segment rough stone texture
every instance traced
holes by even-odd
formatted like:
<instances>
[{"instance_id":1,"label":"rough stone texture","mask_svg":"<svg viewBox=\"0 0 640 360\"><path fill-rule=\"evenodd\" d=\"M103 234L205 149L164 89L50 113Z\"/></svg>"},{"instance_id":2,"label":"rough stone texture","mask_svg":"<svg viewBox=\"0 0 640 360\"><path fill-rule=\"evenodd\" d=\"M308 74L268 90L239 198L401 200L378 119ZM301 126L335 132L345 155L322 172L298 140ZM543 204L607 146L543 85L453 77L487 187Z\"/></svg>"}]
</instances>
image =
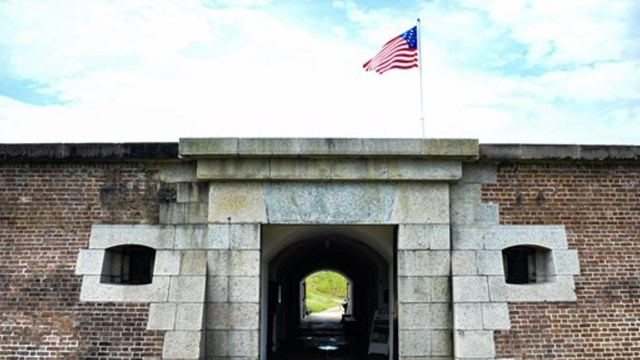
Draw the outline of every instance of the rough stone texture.
<instances>
[{"instance_id":1,"label":"rough stone texture","mask_svg":"<svg viewBox=\"0 0 640 360\"><path fill-rule=\"evenodd\" d=\"M183 360L200 359L202 344L202 333L198 331L168 331L165 336L165 344L162 356L163 359L179 359Z\"/></svg>"},{"instance_id":2,"label":"rough stone texture","mask_svg":"<svg viewBox=\"0 0 640 360\"><path fill-rule=\"evenodd\" d=\"M489 288L487 280L487 277L475 276L453 276L452 282L453 286L453 299L454 303L461 302L489 302ZM500 279L504 282L504 278L500 278L496 277L497 280Z\"/></svg>"},{"instance_id":3,"label":"rough stone texture","mask_svg":"<svg viewBox=\"0 0 640 360\"><path fill-rule=\"evenodd\" d=\"M521 285L514 285L505 283L503 276L488 276L489 289L491 294L491 300L501 302L522 302L553 301L557 302L564 301L576 301L576 289L574 283L573 276L555 276L554 281L550 282Z\"/></svg>"},{"instance_id":4,"label":"rough stone texture","mask_svg":"<svg viewBox=\"0 0 640 360\"><path fill-rule=\"evenodd\" d=\"M105 252L104 250L81 249L78 254L75 275L100 275L102 272L102 266L104 258Z\"/></svg>"},{"instance_id":5,"label":"rough stone texture","mask_svg":"<svg viewBox=\"0 0 640 360\"><path fill-rule=\"evenodd\" d=\"M221 158L239 155L259 157L263 156L286 157L311 156L329 156L333 155L350 156L393 156L404 155L439 158L446 157L461 159L477 159L479 152L478 140L469 139L336 139L304 139L286 138L252 139L248 138L234 139L204 139L191 138L187 139L180 139L179 152L182 157L187 158L207 157L212 158Z\"/></svg>"},{"instance_id":6,"label":"rough stone texture","mask_svg":"<svg viewBox=\"0 0 640 360\"><path fill-rule=\"evenodd\" d=\"M170 278L166 276L157 276L151 284L143 285L136 285L104 284L100 283L100 276L87 275L83 277L80 295L80 301L100 301L123 302L158 302L167 301L169 290L169 282Z\"/></svg>"},{"instance_id":7,"label":"rough stone texture","mask_svg":"<svg viewBox=\"0 0 640 360\"><path fill-rule=\"evenodd\" d=\"M427 330L399 330L399 354L401 357L412 356L423 356L431 354L431 331Z\"/></svg>"},{"instance_id":8,"label":"rough stone texture","mask_svg":"<svg viewBox=\"0 0 640 360\"><path fill-rule=\"evenodd\" d=\"M163 227L151 225L93 225L89 244L91 249L104 249L120 245L132 244L148 246L157 250L162 249L172 249L174 241L174 231L173 227Z\"/></svg>"},{"instance_id":9,"label":"rough stone texture","mask_svg":"<svg viewBox=\"0 0 640 360\"><path fill-rule=\"evenodd\" d=\"M318 223L338 224L353 223L388 223L390 219L389 210L392 206L396 197L396 189L392 184L374 183L367 184L339 183L295 183L283 182L264 184L264 192L270 223L301 223L305 224Z\"/></svg>"},{"instance_id":10,"label":"rough stone texture","mask_svg":"<svg viewBox=\"0 0 640 360\"><path fill-rule=\"evenodd\" d=\"M398 276L447 276L450 272L450 257L448 251L409 250L398 251Z\"/></svg>"},{"instance_id":11,"label":"rough stone texture","mask_svg":"<svg viewBox=\"0 0 640 360\"><path fill-rule=\"evenodd\" d=\"M173 302L185 302L189 303L198 302L202 302L205 297L205 276L182 276L171 277L171 282L168 301Z\"/></svg>"},{"instance_id":12,"label":"rough stone texture","mask_svg":"<svg viewBox=\"0 0 640 360\"><path fill-rule=\"evenodd\" d=\"M181 256L179 252L166 250L157 250L156 254L153 273L154 276L165 275L177 275L180 273L181 261Z\"/></svg>"},{"instance_id":13,"label":"rough stone texture","mask_svg":"<svg viewBox=\"0 0 640 360\"><path fill-rule=\"evenodd\" d=\"M261 185L252 183L215 183L210 186L209 201L209 222L214 223L263 223L267 222L265 202Z\"/></svg>"},{"instance_id":14,"label":"rough stone texture","mask_svg":"<svg viewBox=\"0 0 640 360\"><path fill-rule=\"evenodd\" d=\"M197 250L210 248L211 246L208 241L209 237L208 236L209 228L205 225L177 225L175 228L175 249L184 249Z\"/></svg>"},{"instance_id":15,"label":"rough stone texture","mask_svg":"<svg viewBox=\"0 0 640 360\"><path fill-rule=\"evenodd\" d=\"M259 303L209 303L207 309L207 329L218 330L230 329L237 330L249 330L258 329L259 319Z\"/></svg>"},{"instance_id":16,"label":"rough stone texture","mask_svg":"<svg viewBox=\"0 0 640 360\"><path fill-rule=\"evenodd\" d=\"M204 322L203 324L204 307L202 303L177 303L176 319L175 328L177 330L198 331L203 329Z\"/></svg>"},{"instance_id":17,"label":"rough stone texture","mask_svg":"<svg viewBox=\"0 0 640 360\"><path fill-rule=\"evenodd\" d=\"M493 337L493 332L489 331L456 330L455 333L454 349L455 353L458 358L470 359L487 358L485 359L494 358L495 352Z\"/></svg>"},{"instance_id":18,"label":"rough stone texture","mask_svg":"<svg viewBox=\"0 0 640 360\"><path fill-rule=\"evenodd\" d=\"M451 328L451 316L450 305L447 303L401 303L399 306L399 316L401 329L413 330L414 329L447 329Z\"/></svg>"},{"instance_id":19,"label":"rough stone texture","mask_svg":"<svg viewBox=\"0 0 640 360\"><path fill-rule=\"evenodd\" d=\"M229 301L241 303L252 302L258 303L260 295L260 278L256 276L254 277L230 277L228 286L229 290Z\"/></svg>"},{"instance_id":20,"label":"rough stone texture","mask_svg":"<svg viewBox=\"0 0 640 360\"><path fill-rule=\"evenodd\" d=\"M147 329L152 330L171 330L175 329L176 321L176 314L177 304L173 303L151 303L149 309L149 317L147 325Z\"/></svg>"},{"instance_id":21,"label":"rough stone texture","mask_svg":"<svg viewBox=\"0 0 640 360\"><path fill-rule=\"evenodd\" d=\"M397 246L399 250L411 250L418 249L425 250L429 249L434 250L448 250L450 246L449 226L446 224L438 224L436 225L399 225L398 230L398 244Z\"/></svg>"},{"instance_id":22,"label":"rough stone texture","mask_svg":"<svg viewBox=\"0 0 640 360\"><path fill-rule=\"evenodd\" d=\"M208 251L208 274L212 275L231 276L260 276L260 251L254 250L214 250L212 251Z\"/></svg>"}]
</instances>

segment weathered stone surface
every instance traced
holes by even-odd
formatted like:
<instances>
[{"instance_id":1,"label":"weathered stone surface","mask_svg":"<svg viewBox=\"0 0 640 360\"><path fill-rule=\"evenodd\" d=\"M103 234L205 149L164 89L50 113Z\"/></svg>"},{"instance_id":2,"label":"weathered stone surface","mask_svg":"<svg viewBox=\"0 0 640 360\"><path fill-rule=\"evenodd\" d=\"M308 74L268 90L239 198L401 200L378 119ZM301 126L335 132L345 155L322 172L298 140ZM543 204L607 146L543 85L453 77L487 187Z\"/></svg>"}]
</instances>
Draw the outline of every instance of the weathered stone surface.
<instances>
[{"instance_id":1,"label":"weathered stone surface","mask_svg":"<svg viewBox=\"0 0 640 360\"><path fill-rule=\"evenodd\" d=\"M180 274L185 275L206 275L207 267L207 255L205 251L197 251L181 251L181 263Z\"/></svg>"},{"instance_id":2,"label":"weathered stone surface","mask_svg":"<svg viewBox=\"0 0 640 360\"><path fill-rule=\"evenodd\" d=\"M478 269L478 273L481 275L504 275L504 268L502 255L502 251L477 251Z\"/></svg>"},{"instance_id":3,"label":"weathered stone surface","mask_svg":"<svg viewBox=\"0 0 640 360\"><path fill-rule=\"evenodd\" d=\"M449 276L440 276L438 277L431 277L431 301L434 302L447 302L447 303L451 301L451 285Z\"/></svg>"},{"instance_id":4,"label":"weathered stone surface","mask_svg":"<svg viewBox=\"0 0 640 360\"><path fill-rule=\"evenodd\" d=\"M481 331L459 330L454 331L455 340L454 338L455 353L458 358L467 359L474 359L495 358L495 349L492 331Z\"/></svg>"},{"instance_id":5,"label":"weathered stone surface","mask_svg":"<svg viewBox=\"0 0 640 360\"><path fill-rule=\"evenodd\" d=\"M102 275L102 267L105 255L105 251L103 250L81 249L78 254L76 265L75 274L78 275Z\"/></svg>"},{"instance_id":6,"label":"weathered stone surface","mask_svg":"<svg viewBox=\"0 0 640 360\"><path fill-rule=\"evenodd\" d=\"M499 222L499 205L490 203L486 203L484 204L478 204L474 206L474 222L487 225L497 225Z\"/></svg>"},{"instance_id":7,"label":"weathered stone surface","mask_svg":"<svg viewBox=\"0 0 640 360\"><path fill-rule=\"evenodd\" d=\"M491 295L491 301L498 302L525 302L548 301L576 301L576 294L573 276L556 276L553 282L540 283L517 285L506 283L503 276L492 276L488 277L489 288Z\"/></svg>"},{"instance_id":8,"label":"weathered stone surface","mask_svg":"<svg viewBox=\"0 0 640 360\"><path fill-rule=\"evenodd\" d=\"M207 241L208 229L207 225L179 225L175 227L175 249L191 249L195 250L206 249L210 247Z\"/></svg>"},{"instance_id":9,"label":"weathered stone surface","mask_svg":"<svg viewBox=\"0 0 640 360\"><path fill-rule=\"evenodd\" d=\"M243 183L235 182L219 182L211 184L209 196L209 222L214 223L263 223L267 222L267 217L265 201L261 184L249 182Z\"/></svg>"},{"instance_id":10,"label":"weathered stone surface","mask_svg":"<svg viewBox=\"0 0 640 360\"><path fill-rule=\"evenodd\" d=\"M228 355L231 356L254 357L259 355L259 331L228 331Z\"/></svg>"},{"instance_id":11,"label":"weathered stone surface","mask_svg":"<svg viewBox=\"0 0 640 360\"><path fill-rule=\"evenodd\" d=\"M238 303L249 302L259 302L260 298L260 279L258 276L248 277L239 277L235 276L229 278L229 301Z\"/></svg>"},{"instance_id":12,"label":"weathered stone surface","mask_svg":"<svg viewBox=\"0 0 640 360\"><path fill-rule=\"evenodd\" d=\"M209 303L207 307L207 328L210 329L220 330L229 329L241 329L246 330L251 329L258 329L259 321L259 303Z\"/></svg>"},{"instance_id":13,"label":"weathered stone surface","mask_svg":"<svg viewBox=\"0 0 640 360\"><path fill-rule=\"evenodd\" d=\"M393 205L393 210L391 216L391 223L418 224L449 224L449 189L448 184L436 183L437 184L421 183L408 183L399 185Z\"/></svg>"},{"instance_id":14,"label":"weathered stone surface","mask_svg":"<svg viewBox=\"0 0 640 360\"><path fill-rule=\"evenodd\" d=\"M362 139L332 138L279 138L259 139L241 138L238 143L240 155L254 155L291 156L316 155L331 155L335 154L346 155L358 155L362 153Z\"/></svg>"},{"instance_id":15,"label":"weathered stone surface","mask_svg":"<svg viewBox=\"0 0 640 360\"><path fill-rule=\"evenodd\" d=\"M177 275L180 273L180 269L181 257L180 252L176 251L166 250L160 250L155 252L156 253L153 273L154 277L160 275Z\"/></svg>"},{"instance_id":16,"label":"weathered stone surface","mask_svg":"<svg viewBox=\"0 0 640 360\"><path fill-rule=\"evenodd\" d=\"M257 224L215 224L209 225L208 242L210 249L252 250L260 250L260 226Z\"/></svg>"},{"instance_id":17,"label":"weathered stone surface","mask_svg":"<svg viewBox=\"0 0 640 360\"><path fill-rule=\"evenodd\" d=\"M181 138L179 141L179 154L184 157L195 157L205 155L238 155L238 138L216 138L212 139L206 138Z\"/></svg>"},{"instance_id":18,"label":"weathered stone surface","mask_svg":"<svg viewBox=\"0 0 640 360\"><path fill-rule=\"evenodd\" d=\"M484 330L483 324L482 303L454 303L453 306L454 329L461 330Z\"/></svg>"},{"instance_id":19,"label":"weathered stone surface","mask_svg":"<svg viewBox=\"0 0 640 360\"><path fill-rule=\"evenodd\" d=\"M206 332L206 345L207 343L206 352L207 359L211 359L215 357L228 356L228 332L224 330L218 331L214 331L210 330Z\"/></svg>"},{"instance_id":20,"label":"weathered stone surface","mask_svg":"<svg viewBox=\"0 0 640 360\"><path fill-rule=\"evenodd\" d=\"M171 226L145 225L93 225L90 238L90 249L104 249L115 246L129 244L142 245L157 249L169 249L173 248L174 242L174 228Z\"/></svg>"},{"instance_id":21,"label":"weathered stone surface","mask_svg":"<svg viewBox=\"0 0 640 360\"><path fill-rule=\"evenodd\" d=\"M492 163L465 163L463 166L463 176L460 182L471 183L476 183L480 184L487 183L495 183L497 180L497 174L496 165Z\"/></svg>"},{"instance_id":22,"label":"weathered stone surface","mask_svg":"<svg viewBox=\"0 0 640 360\"><path fill-rule=\"evenodd\" d=\"M454 276L452 280L453 284L453 299L454 303L461 302L489 302L489 290L487 281L487 277L481 276Z\"/></svg>"},{"instance_id":23,"label":"weathered stone surface","mask_svg":"<svg viewBox=\"0 0 640 360\"><path fill-rule=\"evenodd\" d=\"M420 250L448 250L450 247L449 225L445 224L431 224L427 225L399 225L398 230L398 250L411 250L415 249Z\"/></svg>"},{"instance_id":24,"label":"weathered stone surface","mask_svg":"<svg viewBox=\"0 0 640 360\"><path fill-rule=\"evenodd\" d=\"M554 250L551 252L552 260L555 268L551 271L556 275L580 275L580 267L578 255L578 251L571 249L569 250Z\"/></svg>"},{"instance_id":25,"label":"weathered stone surface","mask_svg":"<svg viewBox=\"0 0 640 360\"><path fill-rule=\"evenodd\" d=\"M507 303L492 302L494 303L482 303L482 318L483 326L485 330L506 330L510 329L510 325L509 310Z\"/></svg>"},{"instance_id":26,"label":"weathered stone surface","mask_svg":"<svg viewBox=\"0 0 640 360\"><path fill-rule=\"evenodd\" d=\"M450 271L450 256L448 251L412 250L402 250L398 252L398 276L439 276L448 275Z\"/></svg>"},{"instance_id":27,"label":"weathered stone surface","mask_svg":"<svg viewBox=\"0 0 640 360\"><path fill-rule=\"evenodd\" d=\"M171 330L175 329L175 324L176 312L177 304L173 303L154 303L150 304L148 320L147 327L148 330Z\"/></svg>"},{"instance_id":28,"label":"weathered stone surface","mask_svg":"<svg viewBox=\"0 0 640 360\"><path fill-rule=\"evenodd\" d=\"M177 203L200 202L208 202L208 188L209 184L205 182L181 182L177 184L176 199Z\"/></svg>"},{"instance_id":29,"label":"weathered stone surface","mask_svg":"<svg viewBox=\"0 0 640 360\"><path fill-rule=\"evenodd\" d=\"M392 206L396 195L396 187L391 184L380 183L355 184L351 183L301 183L281 182L264 184L264 191L270 223L323 223L328 224L361 223L389 223L389 210Z\"/></svg>"},{"instance_id":30,"label":"weathered stone surface","mask_svg":"<svg viewBox=\"0 0 640 360\"><path fill-rule=\"evenodd\" d=\"M452 355L453 348L451 332L450 330L431 330L431 352L434 357L432 357L432 360L436 359L440 359L444 360L444 358L437 358L440 356L444 357Z\"/></svg>"},{"instance_id":31,"label":"weathered stone surface","mask_svg":"<svg viewBox=\"0 0 640 360\"><path fill-rule=\"evenodd\" d=\"M204 303L177 303L176 322L176 330L202 330L204 326L204 321L203 317L204 313Z\"/></svg>"},{"instance_id":32,"label":"weathered stone surface","mask_svg":"<svg viewBox=\"0 0 640 360\"><path fill-rule=\"evenodd\" d=\"M423 356L431 354L431 332L428 330L399 330L399 356Z\"/></svg>"},{"instance_id":33,"label":"weathered stone surface","mask_svg":"<svg viewBox=\"0 0 640 360\"><path fill-rule=\"evenodd\" d=\"M552 225L503 225L492 227L452 226L454 248L460 250L476 250L480 249L489 250L501 250L508 247L519 245L532 245L539 246L551 249L567 249L567 243L564 226Z\"/></svg>"},{"instance_id":34,"label":"weathered stone surface","mask_svg":"<svg viewBox=\"0 0 640 360\"><path fill-rule=\"evenodd\" d=\"M451 157L473 159L477 159L479 155L479 147L478 140L474 139L421 139L421 154L436 157Z\"/></svg>"},{"instance_id":35,"label":"weathered stone surface","mask_svg":"<svg viewBox=\"0 0 640 360\"><path fill-rule=\"evenodd\" d=\"M229 302L229 276L209 276L207 283L207 292L206 296L208 302Z\"/></svg>"},{"instance_id":36,"label":"weathered stone surface","mask_svg":"<svg viewBox=\"0 0 640 360\"><path fill-rule=\"evenodd\" d=\"M468 250L456 250L451 252L452 260L452 275L477 275L478 271L476 253L476 251Z\"/></svg>"},{"instance_id":37,"label":"weathered stone surface","mask_svg":"<svg viewBox=\"0 0 640 360\"><path fill-rule=\"evenodd\" d=\"M309 180L313 179L320 180L326 180L331 178L333 164L332 160L325 159L275 158L270 161L270 174L272 179L277 180L285 180L302 179Z\"/></svg>"},{"instance_id":38,"label":"weathered stone surface","mask_svg":"<svg viewBox=\"0 0 640 360\"><path fill-rule=\"evenodd\" d=\"M160 176L160 180L164 182L172 183L181 182L190 182L196 180L196 163L171 163L169 164L165 164L161 167Z\"/></svg>"},{"instance_id":39,"label":"weathered stone surface","mask_svg":"<svg viewBox=\"0 0 640 360\"><path fill-rule=\"evenodd\" d=\"M100 284L100 276L85 275L83 278L80 297L80 301L101 301L124 302L162 302L167 301L169 290L169 277L163 276L154 276L152 284L142 285Z\"/></svg>"},{"instance_id":40,"label":"weathered stone surface","mask_svg":"<svg viewBox=\"0 0 640 360\"><path fill-rule=\"evenodd\" d=\"M202 333L198 331L166 331L163 349L163 359L188 360L201 359L202 339Z\"/></svg>"},{"instance_id":41,"label":"weathered stone surface","mask_svg":"<svg viewBox=\"0 0 640 360\"><path fill-rule=\"evenodd\" d=\"M399 327L402 329L450 329L452 323L450 305L446 303L399 303Z\"/></svg>"},{"instance_id":42,"label":"weathered stone surface","mask_svg":"<svg viewBox=\"0 0 640 360\"><path fill-rule=\"evenodd\" d=\"M405 303L412 303L410 302L422 303L430 301L431 297L431 289L432 285L431 281L431 277L421 276L411 276L413 277L400 276L398 279L398 289L399 301Z\"/></svg>"},{"instance_id":43,"label":"weathered stone surface","mask_svg":"<svg viewBox=\"0 0 640 360\"><path fill-rule=\"evenodd\" d=\"M197 179L202 180L243 179L252 179L256 180L263 179L268 179L270 176L270 163L268 159L244 158L231 158L229 159L221 159L199 160L197 164Z\"/></svg>"},{"instance_id":44,"label":"weathered stone surface","mask_svg":"<svg viewBox=\"0 0 640 360\"><path fill-rule=\"evenodd\" d=\"M169 301L174 302L203 302L205 298L205 276L186 276L182 275L171 278L171 285L169 293Z\"/></svg>"}]
</instances>

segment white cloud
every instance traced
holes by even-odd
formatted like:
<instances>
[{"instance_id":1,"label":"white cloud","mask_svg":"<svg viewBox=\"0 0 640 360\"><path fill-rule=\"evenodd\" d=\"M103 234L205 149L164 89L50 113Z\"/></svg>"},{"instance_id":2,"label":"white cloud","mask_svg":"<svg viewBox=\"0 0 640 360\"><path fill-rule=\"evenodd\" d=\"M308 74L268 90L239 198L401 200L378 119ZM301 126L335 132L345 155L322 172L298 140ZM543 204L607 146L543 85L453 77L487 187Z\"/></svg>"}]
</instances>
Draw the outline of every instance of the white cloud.
<instances>
[{"instance_id":1,"label":"white cloud","mask_svg":"<svg viewBox=\"0 0 640 360\"><path fill-rule=\"evenodd\" d=\"M174 141L183 136L420 137L418 83L416 70L391 72L382 76L362 71L361 64L376 52L383 43L412 25L415 19L406 15L412 12L395 6L375 7L351 0L336 0L330 5L350 22L329 22L326 28L314 28L282 10L270 11L278 2L257 0L212 2L147 0L131 2L65 0L53 2L23 0L0 2L0 48L9 49L11 75L43 83L69 103L56 106L31 106L0 96L0 141ZM423 4L418 12L423 21L423 63L427 137L474 137L486 142L639 142L626 130L640 128L639 103L640 64L630 53L637 41L628 30L630 5L626 2L570 1L562 2L509 0L464 2L438 1Z\"/></svg>"}]
</instances>

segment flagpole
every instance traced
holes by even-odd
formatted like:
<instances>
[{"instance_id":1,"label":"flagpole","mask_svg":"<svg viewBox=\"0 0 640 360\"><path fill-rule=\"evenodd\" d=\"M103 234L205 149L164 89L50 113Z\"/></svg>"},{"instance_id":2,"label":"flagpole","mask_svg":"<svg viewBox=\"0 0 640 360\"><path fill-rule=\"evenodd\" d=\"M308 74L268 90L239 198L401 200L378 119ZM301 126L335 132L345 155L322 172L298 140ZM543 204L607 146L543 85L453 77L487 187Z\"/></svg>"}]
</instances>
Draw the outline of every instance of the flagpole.
<instances>
[{"instance_id":1,"label":"flagpole","mask_svg":"<svg viewBox=\"0 0 640 360\"><path fill-rule=\"evenodd\" d=\"M420 95L420 118L422 130L422 138L425 138L425 123L424 102L423 89L422 58L421 51L422 47L421 40L421 25L420 18L417 18L417 37L418 57L419 65L418 63L419 73Z\"/></svg>"}]
</instances>

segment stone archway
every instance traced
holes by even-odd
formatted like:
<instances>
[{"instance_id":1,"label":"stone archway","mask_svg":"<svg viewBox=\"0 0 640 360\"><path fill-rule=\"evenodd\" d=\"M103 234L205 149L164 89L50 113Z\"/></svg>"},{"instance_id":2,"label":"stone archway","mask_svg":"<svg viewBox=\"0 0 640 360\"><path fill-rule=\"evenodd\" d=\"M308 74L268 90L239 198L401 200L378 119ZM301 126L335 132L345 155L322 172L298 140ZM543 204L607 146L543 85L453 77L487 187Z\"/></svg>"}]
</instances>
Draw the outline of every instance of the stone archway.
<instances>
[{"instance_id":1,"label":"stone archway","mask_svg":"<svg viewBox=\"0 0 640 360\"><path fill-rule=\"evenodd\" d=\"M348 327L351 342L349 351L362 356L366 354L367 337L375 310L392 314L395 301L395 268L394 264L395 226L330 226L326 225L308 226L268 226L263 227L262 244L262 291L261 354L281 353L286 352L283 348L296 346L295 341L300 334L300 317L298 312L300 304L303 300L300 295L299 282L310 273L325 268L334 269L344 274L352 281L353 293L352 313ZM391 341L389 354L393 354L395 342ZM389 326L393 335L395 330L395 324L391 321ZM305 356L298 352L296 356ZM314 335L307 332L305 336Z\"/></svg>"}]
</instances>

